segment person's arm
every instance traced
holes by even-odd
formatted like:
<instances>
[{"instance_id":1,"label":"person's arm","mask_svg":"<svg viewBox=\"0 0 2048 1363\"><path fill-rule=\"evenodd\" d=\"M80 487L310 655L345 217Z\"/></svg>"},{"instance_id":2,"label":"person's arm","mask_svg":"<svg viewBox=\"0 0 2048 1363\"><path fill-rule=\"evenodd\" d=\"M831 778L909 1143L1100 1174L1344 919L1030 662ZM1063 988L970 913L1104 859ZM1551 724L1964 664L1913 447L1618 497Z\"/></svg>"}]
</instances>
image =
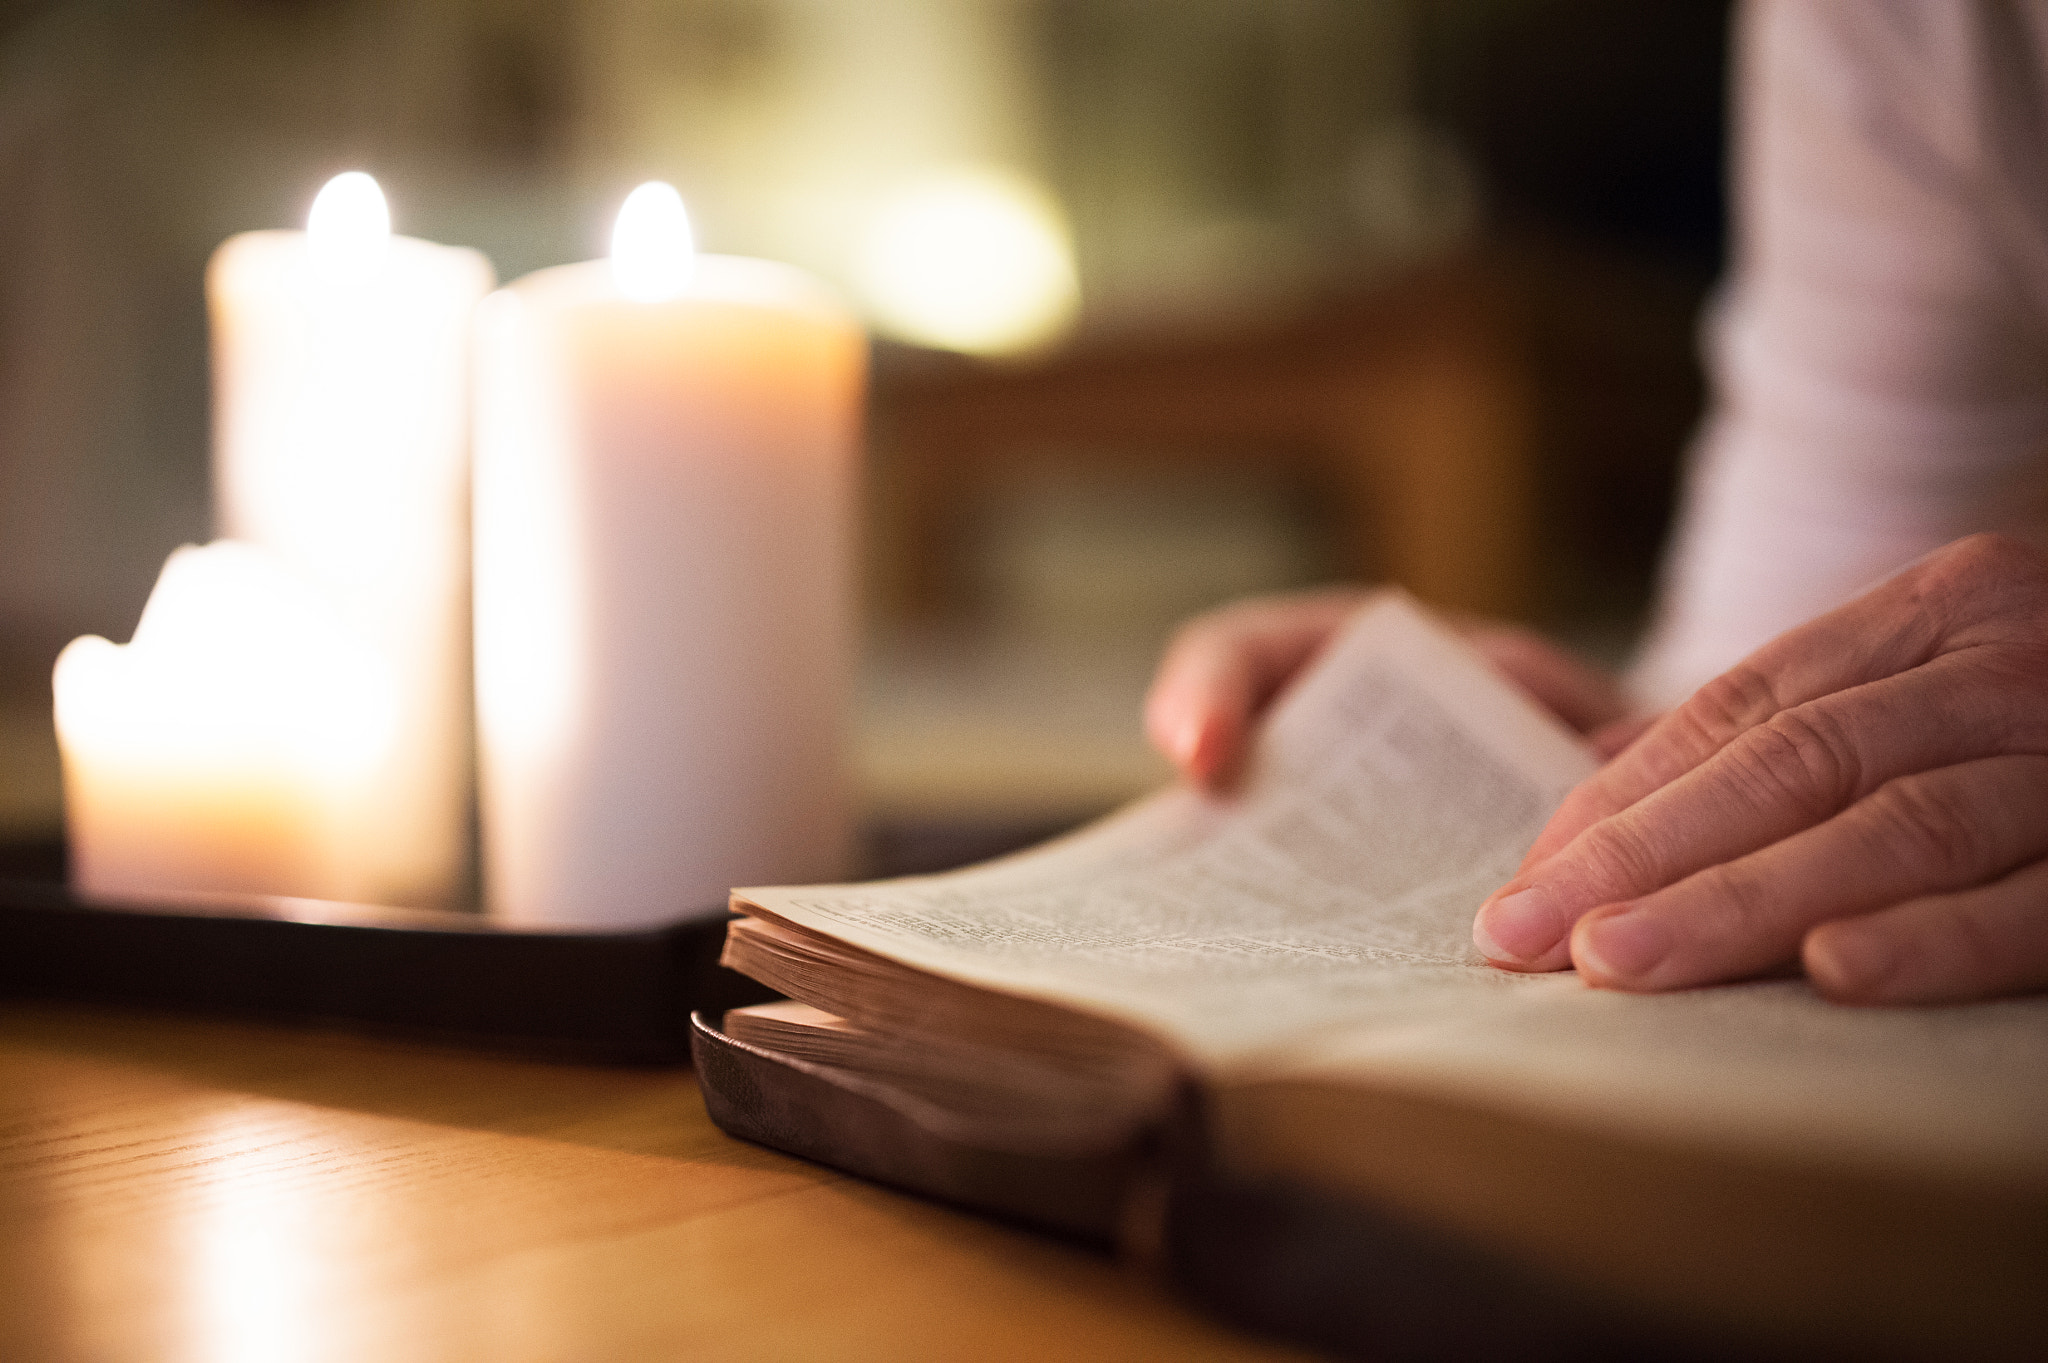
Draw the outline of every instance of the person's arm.
<instances>
[{"instance_id":1,"label":"person's arm","mask_svg":"<svg viewBox=\"0 0 2048 1363\"><path fill-rule=\"evenodd\" d=\"M2048 134L2048 27L2000 7L1773 2L1743 14L1738 258L1712 348L1717 405L1697 455L1656 632L1634 679L1641 695L1680 708L1567 801L1516 878L1481 909L1473 937L1490 960L1516 970L1573 966L1598 986L1651 991L1742 978L1798 959L1819 989L1848 1002L1964 999L2048 985L2048 702L2038 680L2048 652L2048 563L2022 545L2048 526L2048 192L2038 153ZM1845 608L1824 614L1872 582L1970 532L2000 529L2018 537L1969 540L1931 555Z\"/></svg>"},{"instance_id":2,"label":"person's arm","mask_svg":"<svg viewBox=\"0 0 2048 1363\"><path fill-rule=\"evenodd\" d=\"M1707 329L1714 407L1697 441L1652 634L1630 682L1644 703L1667 708L1774 636L1846 601L1906 563L1969 533L1994 529L2039 541L2048 514L2048 183L2041 171L2048 116L2038 93L2048 75L2048 34L1987 6L1765 0L1745 8L1738 21L1734 260Z\"/></svg>"}]
</instances>

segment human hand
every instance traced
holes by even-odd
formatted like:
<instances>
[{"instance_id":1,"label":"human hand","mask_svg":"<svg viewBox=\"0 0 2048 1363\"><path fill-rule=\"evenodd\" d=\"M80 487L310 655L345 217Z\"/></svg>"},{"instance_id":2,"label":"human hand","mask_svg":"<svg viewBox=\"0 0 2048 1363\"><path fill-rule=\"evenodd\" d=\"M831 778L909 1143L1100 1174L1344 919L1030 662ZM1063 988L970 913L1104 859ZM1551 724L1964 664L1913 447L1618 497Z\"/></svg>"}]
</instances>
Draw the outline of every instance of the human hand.
<instances>
[{"instance_id":1,"label":"human hand","mask_svg":"<svg viewBox=\"0 0 2048 1363\"><path fill-rule=\"evenodd\" d=\"M1473 940L1495 964L1520 971L1576 967L1592 985L1635 991L1667 990L1749 977L1800 959L1816 989L1839 1002L1943 1003L2048 986L2048 558L2013 540L1984 534L1945 547L1844 607L1782 635L1697 693L1566 798L1513 879L1479 909Z\"/></svg>"},{"instance_id":2,"label":"human hand","mask_svg":"<svg viewBox=\"0 0 2048 1363\"><path fill-rule=\"evenodd\" d=\"M1365 588L1334 588L1245 599L1199 615L1183 625L1167 648L1146 700L1145 719L1149 739L1196 785L1220 791L1232 783L1258 717L1373 593ZM1629 726L1627 702L1612 678L1569 656L1533 632L1492 623L1452 621L1492 664L1578 732L1593 735L1596 749L1610 753L1641 728Z\"/></svg>"}]
</instances>

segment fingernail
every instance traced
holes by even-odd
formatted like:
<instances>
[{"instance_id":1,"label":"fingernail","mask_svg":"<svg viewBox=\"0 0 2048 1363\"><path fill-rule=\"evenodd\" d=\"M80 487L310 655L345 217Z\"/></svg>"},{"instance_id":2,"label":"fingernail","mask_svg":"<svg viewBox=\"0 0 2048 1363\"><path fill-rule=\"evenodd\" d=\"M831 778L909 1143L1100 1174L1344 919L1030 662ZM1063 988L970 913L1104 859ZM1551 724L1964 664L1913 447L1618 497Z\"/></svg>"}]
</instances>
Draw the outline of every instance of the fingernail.
<instances>
[{"instance_id":1,"label":"fingernail","mask_svg":"<svg viewBox=\"0 0 2048 1363\"><path fill-rule=\"evenodd\" d=\"M1553 895L1543 886L1533 886L1484 904L1475 919L1472 933L1474 944L1489 960L1531 962L1551 950L1563 937L1566 925L1553 900Z\"/></svg>"},{"instance_id":2,"label":"fingernail","mask_svg":"<svg viewBox=\"0 0 2048 1363\"><path fill-rule=\"evenodd\" d=\"M1668 925L1651 913L1622 911L1586 924L1582 930L1575 951L1582 966L1599 975L1621 979L1641 979L1665 958L1672 945Z\"/></svg>"}]
</instances>

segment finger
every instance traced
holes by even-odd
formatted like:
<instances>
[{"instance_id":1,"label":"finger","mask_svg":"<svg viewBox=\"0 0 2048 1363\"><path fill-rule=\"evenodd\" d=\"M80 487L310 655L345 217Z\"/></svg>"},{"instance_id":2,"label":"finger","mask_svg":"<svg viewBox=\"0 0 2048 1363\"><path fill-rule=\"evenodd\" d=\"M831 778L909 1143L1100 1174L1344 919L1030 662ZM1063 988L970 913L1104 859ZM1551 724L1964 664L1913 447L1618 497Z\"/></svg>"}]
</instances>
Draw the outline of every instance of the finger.
<instances>
[{"instance_id":1,"label":"finger","mask_svg":"<svg viewBox=\"0 0 2048 1363\"><path fill-rule=\"evenodd\" d=\"M1749 977L1794 959L1810 929L1822 923L1875 912L1905 900L1978 886L2048 854L2048 821L2039 814L2048 791L2048 756L1996 757L1895 780L1836 817L1746 857L1714 866L1640 899L1593 910L1580 918L1571 936L1571 959L1588 982L1603 987L1647 992Z\"/></svg>"},{"instance_id":2,"label":"finger","mask_svg":"<svg viewBox=\"0 0 2048 1363\"><path fill-rule=\"evenodd\" d=\"M1777 637L1701 688L1577 790L1563 804L1529 850L1524 868L1549 857L1592 825L1620 811L1710 759L1732 741L1784 711L1834 693L1911 670L1935 658L1965 606L1944 590L1953 574L1941 571L1944 560L1936 559L1909 569L1850 603Z\"/></svg>"},{"instance_id":3,"label":"finger","mask_svg":"<svg viewBox=\"0 0 2048 1363\"><path fill-rule=\"evenodd\" d=\"M1653 727L1662 717L1656 714L1633 715L1610 723L1588 734L1588 742L1597 757L1604 762L1610 760L1627 749Z\"/></svg>"},{"instance_id":4,"label":"finger","mask_svg":"<svg viewBox=\"0 0 2048 1363\"><path fill-rule=\"evenodd\" d=\"M1524 856L1523 872L1551 857L1588 829L1697 767L1737 736L1783 709L1768 680L1745 664L1709 682L1678 708L1670 711L1568 795Z\"/></svg>"},{"instance_id":5,"label":"finger","mask_svg":"<svg viewBox=\"0 0 2048 1363\"><path fill-rule=\"evenodd\" d=\"M1196 617L1178 632L1166 651L1144 705L1147 736L1190 780L1212 786L1225 783L1243 754L1245 739L1257 714L1316 654L1370 595L1357 589L1348 588L1253 599Z\"/></svg>"},{"instance_id":6,"label":"finger","mask_svg":"<svg viewBox=\"0 0 2048 1363\"><path fill-rule=\"evenodd\" d=\"M1495 962L1535 969L1560 969L1567 954L1565 937L1581 914L1600 906L1638 898L1707 867L1724 863L1822 822L1893 778L1998 754L2011 736L2008 688L1988 679L1970 656L1955 653L1903 674L1784 711L1730 743L1712 758L1582 832L1561 850L1526 868L1480 907L1474 938Z\"/></svg>"},{"instance_id":7,"label":"finger","mask_svg":"<svg viewBox=\"0 0 2048 1363\"><path fill-rule=\"evenodd\" d=\"M2004 536L1978 534L1932 553L1844 606L1782 634L1709 683L1568 799L1533 845L1524 867L1546 858L1591 826L1710 758L1737 737L1785 710L1824 696L1915 669L1943 654L1985 644L2039 643L2040 620L2028 601L2038 597L2048 566L2038 551Z\"/></svg>"},{"instance_id":8,"label":"finger","mask_svg":"<svg viewBox=\"0 0 2048 1363\"><path fill-rule=\"evenodd\" d=\"M2048 862L2036 862L1991 884L1963 892L1919 898L1873 915L1827 923L1808 933L1802 954L1807 973L1818 991L1839 1002L1863 1004L1917 1004L1963 1002L2048 988Z\"/></svg>"},{"instance_id":9,"label":"finger","mask_svg":"<svg viewBox=\"0 0 2048 1363\"><path fill-rule=\"evenodd\" d=\"M1477 627L1466 631L1467 641L1495 668L1577 732L1585 735L1626 716L1631 706L1613 677L1579 660L1530 630L1496 627Z\"/></svg>"}]
</instances>

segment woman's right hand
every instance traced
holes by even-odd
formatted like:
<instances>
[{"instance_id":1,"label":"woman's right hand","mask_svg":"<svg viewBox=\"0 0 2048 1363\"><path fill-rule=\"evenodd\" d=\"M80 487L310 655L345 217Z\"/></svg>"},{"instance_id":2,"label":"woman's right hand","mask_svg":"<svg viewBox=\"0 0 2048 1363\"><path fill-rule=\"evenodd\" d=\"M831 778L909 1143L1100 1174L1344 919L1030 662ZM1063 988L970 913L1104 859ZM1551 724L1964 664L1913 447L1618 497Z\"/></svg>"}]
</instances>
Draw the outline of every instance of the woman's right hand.
<instances>
[{"instance_id":1,"label":"woman's right hand","mask_svg":"<svg viewBox=\"0 0 2048 1363\"><path fill-rule=\"evenodd\" d=\"M1165 653L1144 705L1148 737L1194 785L1219 792L1233 783L1256 721L1374 592L1367 588L1343 587L1251 598L1198 615L1179 628ZM1589 736L1603 757L1619 750L1648 724L1647 718L1631 718L1627 700L1613 677L1575 658L1531 631L1492 622L1453 620L1453 624L1497 669L1577 732Z\"/></svg>"}]
</instances>

